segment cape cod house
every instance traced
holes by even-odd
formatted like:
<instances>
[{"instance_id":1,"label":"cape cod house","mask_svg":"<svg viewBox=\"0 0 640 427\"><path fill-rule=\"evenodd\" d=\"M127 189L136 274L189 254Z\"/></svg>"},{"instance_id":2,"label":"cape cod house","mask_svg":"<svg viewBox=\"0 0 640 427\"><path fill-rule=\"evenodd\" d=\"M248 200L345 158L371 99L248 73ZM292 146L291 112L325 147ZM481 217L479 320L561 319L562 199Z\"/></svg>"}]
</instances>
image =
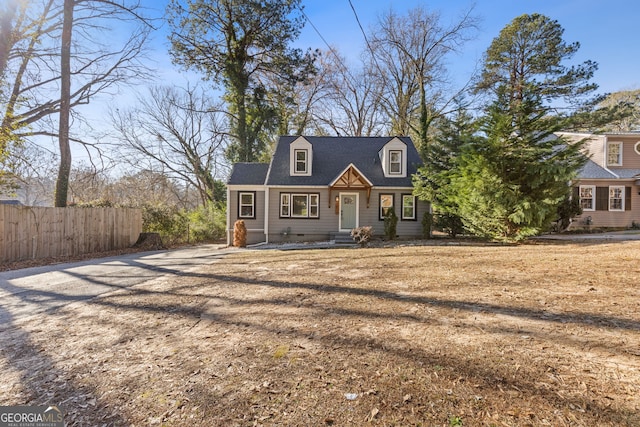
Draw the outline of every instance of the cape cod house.
<instances>
[{"instance_id":1,"label":"cape cod house","mask_svg":"<svg viewBox=\"0 0 640 427\"><path fill-rule=\"evenodd\" d=\"M573 183L573 197L579 198L583 213L571 224L570 229L590 227L599 228L626 228L634 226L640 226L640 133L613 133L591 134L559 132L558 135L563 137L570 142L584 141L584 149L589 159Z\"/></svg>"},{"instance_id":2,"label":"cape cod house","mask_svg":"<svg viewBox=\"0 0 640 427\"><path fill-rule=\"evenodd\" d=\"M227 240L230 245L233 239L233 227L236 220L241 219L245 222L248 243L299 241L318 241L334 239L338 233L349 233L354 227L373 226L375 236L384 234L384 213L393 208L398 217L397 234L400 238L418 237L422 235L421 217L429 210L429 204L418 200L412 193L412 177L421 163L417 150L409 137L337 137L315 136L281 136L278 142L271 163L235 163L227 184Z\"/></svg>"}]
</instances>

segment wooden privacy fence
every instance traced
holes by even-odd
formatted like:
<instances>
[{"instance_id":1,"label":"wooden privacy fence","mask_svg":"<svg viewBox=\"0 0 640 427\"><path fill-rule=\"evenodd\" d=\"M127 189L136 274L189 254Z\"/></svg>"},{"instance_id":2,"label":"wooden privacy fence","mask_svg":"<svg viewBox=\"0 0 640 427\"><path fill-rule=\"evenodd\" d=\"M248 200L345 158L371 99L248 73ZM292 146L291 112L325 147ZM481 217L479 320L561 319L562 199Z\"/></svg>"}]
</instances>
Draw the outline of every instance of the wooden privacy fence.
<instances>
[{"instance_id":1,"label":"wooden privacy fence","mask_svg":"<svg viewBox=\"0 0 640 427\"><path fill-rule=\"evenodd\" d=\"M126 248L134 244L142 230L142 213L141 209L125 208L85 208L75 207L59 208L0 205L0 262L7 262L50 257L67 256Z\"/></svg>"}]
</instances>

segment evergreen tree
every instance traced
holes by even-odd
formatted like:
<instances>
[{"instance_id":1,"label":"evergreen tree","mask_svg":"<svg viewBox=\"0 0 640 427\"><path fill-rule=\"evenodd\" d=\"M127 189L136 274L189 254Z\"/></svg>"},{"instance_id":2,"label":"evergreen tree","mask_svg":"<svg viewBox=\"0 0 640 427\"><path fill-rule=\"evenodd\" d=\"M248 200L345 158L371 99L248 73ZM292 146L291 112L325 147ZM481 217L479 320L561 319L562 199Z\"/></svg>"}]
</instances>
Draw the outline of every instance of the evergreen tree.
<instances>
[{"instance_id":1,"label":"evergreen tree","mask_svg":"<svg viewBox=\"0 0 640 427\"><path fill-rule=\"evenodd\" d=\"M497 240L520 240L548 228L551 222L557 219L558 206L562 203L570 190L569 183L586 160L582 153L580 144L568 144L554 136L554 132L560 129L564 121L557 117L549 116L547 109L543 108L538 94L526 93L515 110L505 103L497 102L490 107L481 128L487 137L464 146L457 169L451 181L452 201L457 207L466 228L476 235Z\"/></svg>"},{"instance_id":2,"label":"evergreen tree","mask_svg":"<svg viewBox=\"0 0 640 427\"><path fill-rule=\"evenodd\" d=\"M462 147L477 138L474 134L477 130L477 123L469 113L458 101L459 107L451 118L444 116L439 118L433 125L434 133L433 141L426 148L424 158L424 166L420 168L414 179L414 192L419 198L431 202L435 217L434 221L437 228L445 231L453 237L463 231L463 227L451 189L451 179L455 175Z\"/></svg>"},{"instance_id":3,"label":"evergreen tree","mask_svg":"<svg viewBox=\"0 0 640 427\"><path fill-rule=\"evenodd\" d=\"M296 40L304 23L300 0L191 0L184 1L172 0L169 7L171 34L171 53L174 62L187 68L201 71L216 84L224 88L224 98L228 105L233 141L226 156L233 162L247 162L258 161L267 147L263 133L278 129L274 106L267 102L270 91L278 89L273 85L269 87L268 82L275 80L286 83L284 87L291 87L297 82L302 81L314 71L315 54L290 47L291 43Z\"/></svg>"},{"instance_id":4,"label":"evergreen tree","mask_svg":"<svg viewBox=\"0 0 640 427\"><path fill-rule=\"evenodd\" d=\"M566 128L577 114L584 118L584 114L598 98L592 95L598 86L590 82L597 65L590 61L569 68L563 63L572 57L580 47L578 43L567 44L562 38L563 30L559 23L539 14L519 16L503 29L487 50L483 74L475 89L488 95L488 101L481 127L484 138L465 145L451 181L452 201L457 208L466 228L475 234L489 238L503 240L519 240L538 233L548 227L557 217L558 207L570 191L569 183L585 161L580 144L567 144L554 136L554 132Z\"/></svg>"}]
</instances>

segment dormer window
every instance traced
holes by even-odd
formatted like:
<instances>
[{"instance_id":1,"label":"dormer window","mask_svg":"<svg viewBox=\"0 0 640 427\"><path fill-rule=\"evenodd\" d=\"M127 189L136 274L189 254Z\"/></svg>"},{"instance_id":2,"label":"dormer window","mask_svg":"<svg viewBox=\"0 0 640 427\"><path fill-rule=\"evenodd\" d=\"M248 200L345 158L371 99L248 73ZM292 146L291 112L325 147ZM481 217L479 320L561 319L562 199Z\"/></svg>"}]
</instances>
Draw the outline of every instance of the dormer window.
<instances>
[{"instance_id":1,"label":"dormer window","mask_svg":"<svg viewBox=\"0 0 640 427\"><path fill-rule=\"evenodd\" d=\"M390 150L389 155L389 174L394 175L402 175L402 150Z\"/></svg>"},{"instance_id":2,"label":"dormer window","mask_svg":"<svg viewBox=\"0 0 640 427\"><path fill-rule=\"evenodd\" d=\"M407 175L407 146L403 141L398 138L392 138L379 151L379 156L384 175L387 178L405 178Z\"/></svg>"},{"instance_id":3,"label":"dormer window","mask_svg":"<svg viewBox=\"0 0 640 427\"><path fill-rule=\"evenodd\" d=\"M313 157L312 146L304 137L299 137L289 145L290 159L290 176L311 176L312 174Z\"/></svg>"},{"instance_id":4,"label":"dormer window","mask_svg":"<svg viewBox=\"0 0 640 427\"><path fill-rule=\"evenodd\" d=\"M306 174L308 169L307 163L308 157L308 151L305 149L298 149L294 151L295 163L295 174Z\"/></svg>"}]
</instances>

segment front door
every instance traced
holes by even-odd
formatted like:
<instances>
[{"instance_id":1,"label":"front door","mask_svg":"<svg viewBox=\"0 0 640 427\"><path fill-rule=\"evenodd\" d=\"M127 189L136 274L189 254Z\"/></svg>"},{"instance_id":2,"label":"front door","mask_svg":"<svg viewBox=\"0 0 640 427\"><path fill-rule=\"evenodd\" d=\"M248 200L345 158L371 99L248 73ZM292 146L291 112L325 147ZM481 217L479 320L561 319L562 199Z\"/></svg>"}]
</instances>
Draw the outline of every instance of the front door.
<instances>
[{"instance_id":1,"label":"front door","mask_svg":"<svg viewBox=\"0 0 640 427\"><path fill-rule=\"evenodd\" d=\"M340 193L340 223L339 225L340 231L349 231L354 228L358 227L358 193Z\"/></svg>"}]
</instances>

